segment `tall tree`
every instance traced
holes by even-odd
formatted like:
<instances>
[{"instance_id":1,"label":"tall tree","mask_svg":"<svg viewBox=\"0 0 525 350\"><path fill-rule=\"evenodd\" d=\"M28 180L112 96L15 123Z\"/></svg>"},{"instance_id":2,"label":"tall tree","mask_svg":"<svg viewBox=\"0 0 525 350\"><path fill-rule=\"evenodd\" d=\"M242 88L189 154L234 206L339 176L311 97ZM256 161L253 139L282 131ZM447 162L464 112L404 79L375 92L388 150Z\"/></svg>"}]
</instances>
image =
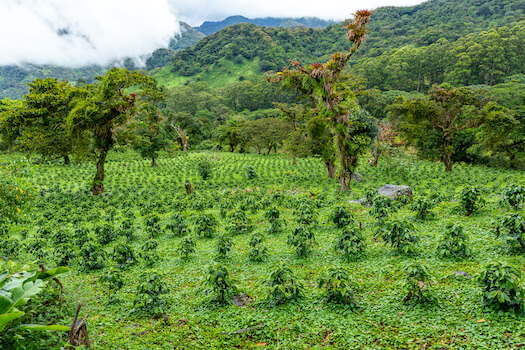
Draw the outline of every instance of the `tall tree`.
<instances>
[{"instance_id":1,"label":"tall tree","mask_svg":"<svg viewBox=\"0 0 525 350\"><path fill-rule=\"evenodd\" d=\"M112 68L103 76L96 77L98 83L89 92L87 97L74 100L74 107L68 117L68 127L72 133L88 131L92 133L94 151L96 155L96 171L91 190L94 196L104 192L104 181L105 175L104 166L108 152L115 146L117 128L126 124L131 116L137 112L139 107L143 107L139 102L140 98L157 100L161 97L153 97L163 94L158 88L155 80L139 72L130 72L124 68ZM139 93L131 93L127 90L132 87L139 87Z\"/></svg>"},{"instance_id":2,"label":"tall tree","mask_svg":"<svg viewBox=\"0 0 525 350\"><path fill-rule=\"evenodd\" d=\"M399 126L399 130L406 136L408 144L414 145L421 150L430 147L439 148L438 152L444 165L446 173L452 171L453 163L452 157L455 152L453 145L454 138L460 131L480 126L489 121L492 126L490 133L494 137L500 137L502 130L516 121L494 102L490 102L481 95L475 93L472 89L464 87L456 88L449 84L433 85L426 97L407 100L400 96L392 106L391 120ZM437 136L440 140L434 143L433 136Z\"/></svg>"},{"instance_id":3,"label":"tall tree","mask_svg":"<svg viewBox=\"0 0 525 350\"><path fill-rule=\"evenodd\" d=\"M349 61L364 41L371 13L370 11L362 10L356 12L353 22L347 21L344 27L347 31L347 39L354 43L348 52L337 52L332 55L330 60L324 64L319 63L303 66L298 62L292 61L293 68L285 70L278 74L274 81L281 81L306 95L313 96L316 100L319 115L324 117L328 120L329 126L335 136L335 141L339 153L340 167L339 181L343 190L349 190L352 175L355 171L360 156L376 135L377 129L373 120L367 113L359 108L355 96L351 90L344 82L344 77L342 73Z\"/></svg>"},{"instance_id":4,"label":"tall tree","mask_svg":"<svg viewBox=\"0 0 525 350\"><path fill-rule=\"evenodd\" d=\"M73 99L85 96L84 90L73 87L66 81L60 81L54 78L36 79L29 84L29 93L25 95L18 107L13 109L5 117L5 127L10 129L11 138L17 141L17 149L39 153L46 159L57 157L64 159L64 164L69 164L71 153L81 153L81 150L87 150L87 140L85 135L79 134L74 136L68 133L66 124L71 108Z\"/></svg>"}]
</instances>

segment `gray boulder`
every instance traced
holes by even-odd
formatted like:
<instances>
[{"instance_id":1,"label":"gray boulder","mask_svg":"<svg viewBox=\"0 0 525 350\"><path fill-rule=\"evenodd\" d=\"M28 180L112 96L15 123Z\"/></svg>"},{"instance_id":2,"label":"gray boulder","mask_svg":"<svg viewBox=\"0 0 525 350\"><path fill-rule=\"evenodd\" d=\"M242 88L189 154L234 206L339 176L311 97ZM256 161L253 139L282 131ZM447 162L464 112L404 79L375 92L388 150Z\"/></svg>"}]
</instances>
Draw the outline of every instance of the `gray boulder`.
<instances>
[{"instance_id":1,"label":"gray boulder","mask_svg":"<svg viewBox=\"0 0 525 350\"><path fill-rule=\"evenodd\" d=\"M363 177L360 173L356 172L352 174L351 179L353 181L355 181L361 183L363 181Z\"/></svg>"},{"instance_id":2,"label":"gray boulder","mask_svg":"<svg viewBox=\"0 0 525 350\"><path fill-rule=\"evenodd\" d=\"M388 184L378 189L378 193L381 195L387 196L393 200L395 200L399 197L404 195L410 198L410 200L413 200L413 193L410 187L405 185L394 185Z\"/></svg>"},{"instance_id":3,"label":"gray boulder","mask_svg":"<svg viewBox=\"0 0 525 350\"><path fill-rule=\"evenodd\" d=\"M413 201L413 193L410 187L405 185L395 185L387 184L377 190L378 194L381 195L386 196L394 200L403 195L409 197ZM366 205L366 198L364 197L358 200L354 200L348 201L351 203L355 203L363 205Z\"/></svg>"}]
</instances>

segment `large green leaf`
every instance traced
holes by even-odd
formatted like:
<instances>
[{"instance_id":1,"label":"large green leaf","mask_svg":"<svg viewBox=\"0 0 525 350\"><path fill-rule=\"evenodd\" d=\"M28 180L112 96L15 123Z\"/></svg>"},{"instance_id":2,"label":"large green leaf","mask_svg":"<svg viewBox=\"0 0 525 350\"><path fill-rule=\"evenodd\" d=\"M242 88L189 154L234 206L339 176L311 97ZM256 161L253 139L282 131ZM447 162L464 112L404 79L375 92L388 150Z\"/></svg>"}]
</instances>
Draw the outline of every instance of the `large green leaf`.
<instances>
[{"instance_id":1,"label":"large green leaf","mask_svg":"<svg viewBox=\"0 0 525 350\"><path fill-rule=\"evenodd\" d=\"M7 313L13 306L14 304L13 300L6 296L2 295L0 295L0 315L3 314Z\"/></svg>"},{"instance_id":2,"label":"large green leaf","mask_svg":"<svg viewBox=\"0 0 525 350\"><path fill-rule=\"evenodd\" d=\"M15 307L21 306L26 304L29 299L37 294L41 291L44 286L43 281L39 279L33 282L27 282L22 286L18 287L13 291L11 299L12 299L14 303L8 311L9 312Z\"/></svg>"},{"instance_id":3,"label":"large green leaf","mask_svg":"<svg viewBox=\"0 0 525 350\"><path fill-rule=\"evenodd\" d=\"M41 279L45 282L60 275L64 274L69 272L69 268L65 267L57 267L54 269L43 272L40 273L39 278L40 279Z\"/></svg>"},{"instance_id":4,"label":"large green leaf","mask_svg":"<svg viewBox=\"0 0 525 350\"><path fill-rule=\"evenodd\" d=\"M15 328L17 330L41 331L70 331L70 327L69 326L59 325L49 325L29 324L23 324Z\"/></svg>"},{"instance_id":5,"label":"large green leaf","mask_svg":"<svg viewBox=\"0 0 525 350\"><path fill-rule=\"evenodd\" d=\"M8 313L0 314L0 332L3 331L4 328L7 323L11 321L24 315L24 312L15 312L11 313Z\"/></svg>"},{"instance_id":6,"label":"large green leaf","mask_svg":"<svg viewBox=\"0 0 525 350\"><path fill-rule=\"evenodd\" d=\"M5 272L0 273L0 286L1 286L3 281L6 280L8 275L9 275L9 272L7 271L3 271Z\"/></svg>"}]
</instances>

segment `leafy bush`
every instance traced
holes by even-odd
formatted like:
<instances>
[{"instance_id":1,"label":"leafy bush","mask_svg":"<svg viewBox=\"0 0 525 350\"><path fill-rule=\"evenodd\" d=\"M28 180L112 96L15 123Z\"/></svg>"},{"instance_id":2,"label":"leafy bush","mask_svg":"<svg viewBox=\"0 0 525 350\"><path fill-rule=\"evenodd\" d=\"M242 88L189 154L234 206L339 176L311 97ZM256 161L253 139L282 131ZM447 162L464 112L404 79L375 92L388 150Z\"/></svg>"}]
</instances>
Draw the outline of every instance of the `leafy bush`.
<instances>
[{"instance_id":1,"label":"leafy bush","mask_svg":"<svg viewBox=\"0 0 525 350\"><path fill-rule=\"evenodd\" d=\"M253 261L260 262L264 260L267 256L267 248L262 244L264 239L264 237L261 233L257 232L253 234L252 235L249 244L250 245L250 249L248 255L250 260Z\"/></svg>"},{"instance_id":2,"label":"leafy bush","mask_svg":"<svg viewBox=\"0 0 525 350\"><path fill-rule=\"evenodd\" d=\"M141 257L146 265L152 265L158 261L160 259L158 255L156 250L158 246L158 242L150 239L143 244L141 248Z\"/></svg>"},{"instance_id":3,"label":"leafy bush","mask_svg":"<svg viewBox=\"0 0 525 350\"><path fill-rule=\"evenodd\" d=\"M512 213L500 218L495 219L495 232L498 237L503 236L506 238L508 246L513 249L516 249L522 252L525 252L525 217L516 213Z\"/></svg>"},{"instance_id":4,"label":"leafy bush","mask_svg":"<svg viewBox=\"0 0 525 350\"><path fill-rule=\"evenodd\" d=\"M196 245L192 237L188 236L182 240L178 250L179 254L184 258L186 258L190 256L188 255L195 253L195 249Z\"/></svg>"},{"instance_id":5,"label":"leafy bush","mask_svg":"<svg viewBox=\"0 0 525 350\"><path fill-rule=\"evenodd\" d=\"M291 233L288 238L288 244L294 247L297 255L302 257L307 256L315 245L315 237L313 232L310 228L302 226L296 226Z\"/></svg>"},{"instance_id":6,"label":"leafy bush","mask_svg":"<svg viewBox=\"0 0 525 350\"><path fill-rule=\"evenodd\" d=\"M348 227L343 229L340 235L337 239L335 245L335 251L341 253L346 260L349 261L356 259L358 255L364 251L366 247L365 240L361 233L359 229L352 227Z\"/></svg>"},{"instance_id":7,"label":"leafy bush","mask_svg":"<svg viewBox=\"0 0 525 350\"><path fill-rule=\"evenodd\" d=\"M154 238L159 236L162 232L162 230L160 224L161 219L160 218L156 213L151 213L145 217L144 222L147 234L151 237Z\"/></svg>"},{"instance_id":8,"label":"leafy bush","mask_svg":"<svg viewBox=\"0 0 525 350\"><path fill-rule=\"evenodd\" d=\"M426 198L420 198L422 197L418 198L411 204L410 209L416 213L416 219L421 220L426 220L432 218L434 214L431 210L433 209L434 205L434 204L430 199Z\"/></svg>"},{"instance_id":9,"label":"leafy bush","mask_svg":"<svg viewBox=\"0 0 525 350\"><path fill-rule=\"evenodd\" d=\"M512 309L516 311L524 311L524 306L525 290L520 285L521 271L504 262L493 262L488 264L484 270L480 274L477 279L478 285L482 288L484 305L495 309L506 311Z\"/></svg>"},{"instance_id":10,"label":"leafy bush","mask_svg":"<svg viewBox=\"0 0 525 350\"><path fill-rule=\"evenodd\" d=\"M509 184L503 189L502 196L503 201L507 204L511 206L514 210L518 210L520 206L525 200L525 186L512 184Z\"/></svg>"},{"instance_id":11,"label":"leafy bush","mask_svg":"<svg viewBox=\"0 0 525 350\"><path fill-rule=\"evenodd\" d=\"M101 245L92 242L88 242L83 245L79 253L79 257L81 266L83 270L93 270L100 269L104 267L105 257L105 253Z\"/></svg>"},{"instance_id":12,"label":"leafy bush","mask_svg":"<svg viewBox=\"0 0 525 350\"><path fill-rule=\"evenodd\" d=\"M108 244L116 239L116 234L114 228L111 224L102 224L104 225L96 226L94 230L94 231L97 238L99 244L104 245Z\"/></svg>"},{"instance_id":13,"label":"leafy bush","mask_svg":"<svg viewBox=\"0 0 525 350\"><path fill-rule=\"evenodd\" d=\"M197 171L199 175L203 180L207 180L208 178L212 176L212 163L208 160L204 158L198 162L197 167Z\"/></svg>"},{"instance_id":14,"label":"leafy bush","mask_svg":"<svg viewBox=\"0 0 525 350\"><path fill-rule=\"evenodd\" d=\"M384 219L388 218L389 214L389 211L392 205L392 200L388 197L381 195L376 195L372 200L371 208L368 214L378 219L384 220Z\"/></svg>"},{"instance_id":15,"label":"leafy bush","mask_svg":"<svg viewBox=\"0 0 525 350\"><path fill-rule=\"evenodd\" d=\"M231 235L235 235L247 233L253 230L253 226L250 219L246 216L245 211L237 210L232 212L228 215L229 223L226 229Z\"/></svg>"},{"instance_id":16,"label":"leafy bush","mask_svg":"<svg viewBox=\"0 0 525 350\"><path fill-rule=\"evenodd\" d=\"M468 237L463 231L463 227L453 224L449 224L445 227L445 231L438 245L437 250L438 255L443 258L452 258L457 259L466 257L470 255L470 250L468 247Z\"/></svg>"},{"instance_id":17,"label":"leafy bush","mask_svg":"<svg viewBox=\"0 0 525 350\"><path fill-rule=\"evenodd\" d=\"M483 200L480 190L473 186L464 186L459 192L457 196L458 202L460 203L461 207L465 213L465 215L469 216L476 211L481 208L484 204L484 198Z\"/></svg>"},{"instance_id":18,"label":"leafy bush","mask_svg":"<svg viewBox=\"0 0 525 350\"><path fill-rule=\"evenodd\" d=\"M329 218L336 226L336 227L341 229L346 227L354 222L352 214L345 208L340 206L339 206L335 208L334 208Z\"/></svg>"},{"instance_id":19,"label":"leafy bush","mask_svg":"<svg viewBox=\"0 0 525 350\"><path fill-rule=\"evenodd\" d=\"M269 222L270 226L267 230L268 235L269 234L276 234L282 232L282 228L283 224L282 220L280 218L280 212L277 208L273 207L266 210L264 216Z\"/></svg>"},{"instance_id":20,"label":"leafy bush","mask_svg":"<svg viewBox=\"0 0 525 350\"><path fill-rule=\"evenodd\" d=\"M319 281L319 288L324 290L328 300L336 303L347 304L353 307L357 306L354 294L354 290L358 287L351 279L347 269L341 268L330 268Z\"/></svg>"},{"instance_id":21,"label":"leafy bush","mask_svg":"<svg viewBox=\"0 0 525 350\"><path fill-rule=\"evenodd\" d=\"M194 231L196 235L206 238L212 238L215 234L218 224L217 220L213 214L209 214L203 213L195 218L195 224Z\"/></svg>"},{"instance_id":22,"label":"leafy bush","mask_svg":"<svg viewBox=\"0 0 525 350\"><path fill-rule=\"evenodd\" d=\"M206 273L205 278L203 279L201 288L204 289L207 293L211 292L216 294L215 300L221 304L227 304L232 303L232 298L238 293L238 289L235 285L233 280L231 280L228 270L223 265L219 264L215 264L209 266Z\"/></svg>"},{"instance_id":23,"label":"leafy bush","mask_svg":"<svg viewBox=\"0 0 525 350\"><path fill-rule=\"evenodd\" d=\"M171 217L167 225L166 226L166 230L169 230L173 232L175 236L184 236L189 233L189 229L187 226L185 218L182 214L178 213L174 213Z\"/></svg>"},{"instance_id":24,"label":"leafy bush","mask_svg":"<svg viewBox=\"0 0 525 350\"><path fill-rule=\"evenodd\" d=\"M133 300L133 309L130 311L137 314L159 316L166 313L166 302L162 297L162 295L169 293L162 279L162 276L155 272L145 273L141 275L139 284L138 284L135 296Z\"/></svg>"},{"instance_id":25,"label":"leafy bush","mask_svg":"<svg viewBox=\"0 0 525 350\"><path fill-rule=\"evenodd\" d=\"M117 264L119 268L125 269L136 263L137 259L133 250L129 245L125 244L116 244L113 249L112 257Z\"/></svg>"},{"instance_id":26,"label":"leafy bush","mask_svg":"<svg viewBox=\"0 0 525 350\"><path fill-rule=\"evenodd\" d=\"M230 236L226 234L221 234L218 238L216 246L216 253L219 258L224 258L229 252L232 248L233 244L233 242Z\"/></svg>"},{"instance_id":27,"label":"leafy bush","mask_svg":"<svg viewBox=\"0 0 525 350\"><path fill-rule=\"evenodd\" d=\"M313 205L309 203L301 203L298 207L294 212L294 214L296 217L296 221L300 224L309 226L317 223L317 213Z\"/></svg>"},{"instance_id":28,"label":"leafy bush","mask_svg":"<svg viewBox=\"0 0 525 350\"><path fill-rule=\"evenodd\" d=\"M432 279L433 279L428 266L421 262L408 262L404 264L403 269L406 275L405 279L401 283L407 294L404 300L405 303L434 304L437 300L432 292L431 285Z\"/></svg>"},{"instance_id":29,"label":"leafy bush","mask_svg":"<svg viewBox=\"0 0 525 350\"><path fill-rule=\"evenodd\" d=\"M248 165L244 167L245 174L246 178L252 180L256 178L257 178L257 173L255 169L256 168L251 165Z\"/></svg>"},{"instance_id":30,"label":"leafy bush","mask_svg":"<svg viewBox=\"0 0 525 350\"><path fill-rule=\"evenodd\" d=\"M394 247L401 253L409 255L415 254L416 252L415 244L419 243L418 242L418 238L415 234L416 230L414 226L410 223L406 221L396 220L390 220L385 224L385 228L380 231L383 239L387 243L388 243Z\"/></svg>"},{"instance_id":31,"label":"leafy bush","mask_svg":"<svg viewBox=\"0 0 525 350\"><path fill-rule=\"evenodd\" d=\"M288 301L297 299L303 296L303 290L304 288L302 283L296 279L291 270L286 264L280 262L272 268L267 279L267 284L269 285L268 294L268 301L273 305L287 303Z\"/></svg>"},{"instance_id":32,"label":"leafy bush","mask_svg":"<svg viewBox=\"0 0 525 350\"><path fill-rule=\"evenodd\" d=\"M73 246L69 243L64 243L59 245L55 245L53 253L53 256L56 266L66 266L70 264L70 263L74 261L77 255L75 250Z\"/></svg>"}]
</instances>

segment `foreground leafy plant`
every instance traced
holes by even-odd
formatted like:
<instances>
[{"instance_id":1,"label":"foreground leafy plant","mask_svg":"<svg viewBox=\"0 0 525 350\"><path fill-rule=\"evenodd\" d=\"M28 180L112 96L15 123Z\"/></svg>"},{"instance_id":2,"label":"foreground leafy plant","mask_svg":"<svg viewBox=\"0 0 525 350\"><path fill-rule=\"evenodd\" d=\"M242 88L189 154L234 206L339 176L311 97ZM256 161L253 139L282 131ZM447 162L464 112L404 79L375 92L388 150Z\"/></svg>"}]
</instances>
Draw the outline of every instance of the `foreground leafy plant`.
<instances>
[{"instance_id":1,"label":"foreground leafy plant","mask_svg":"<svg viewBox=\"0 0 525 350\"><path fill-rule=\"evenodd\" d=\"M343 268L330 268L319 281L319 288L324 290L328 300L337 303L350 305L352 308L356 308L357 304L355 298L354 291L358 286L352 281L347 269Z\"/></svg>"},{"instance_id":2,"label":"foreground leafy plant","mask_svg":"<svg viewBox=\"0 0 525 350\"><path fill-rule=\"evenodd\" d=\"M162 279L162 276L155 272L143 273L140 278L140 282L137 289L133 302L134 307L130 312L145 315L159 316L166 313L166 302L161 296L169 292L168 291Z\"/></svg>"},{"instance_id":3,"label":"foreground leafy plant","mask_svg":"<svg viewBox=\"0 0 525 350\"><path fill-rule=\"evenodd\" d=\"M468 247L468 237L463 231L463 227L453 224L449 224L445 227L445 231L438 245L437 250L438 255L443 258L450 258L457 259L464 258L470 255L470 250Z\"/></svg>"},{"instance_id":4,"label":"foreground leafy plant","mask_svg":"<svg viewBox=\"0 0 525 350\"><path fill-rule=\"evenodd\" d=\"M366 245L365 240L360 230L356 228L352 227L348 227L344 229L340 235L337 239L334 247L335 251L341 253L346 260L349 261L355 260L359 255L361 253L365 251Z\"/></svg>"},{"instance_id":5,"label":"foreground leafy plant","mask_svg":"<svg viewBox=\"0 0 525 350\"><path fill-rule=\"evenodd\" d=\"M511 309L517 311L524 311L524 305L525 291L520 284L521 272L517 269L507 263L498 261L489 263L483 271L479 275L477 279L478 285L482 288L483 294L483 305L493 308L506 311Z\"/></svg>"},{"instance_id":6,"label":"foreground leafy plant","mask_svg":"<svg viewBox=\"0 0 525 350\"><path fill-rule=\"evenodd\" d=\"M341 229L346 227L354 222L352 214L345 208L340 206L339 206L335 208L334 208L329 218L336 226L336 227Z\"/></svg>"},{"instance_id":7,"label":"foreground leafy plant","mask_svg":"<svg viewBox=\"0 0 525 350\"><path fill-rule=\"evenodd\" d=\"M431 290L431 283L433 278L427 265L422 262L409 262L404 264L403 269L406 275L405 279L400 283L407 293L406 297L403 301L406 303L429 304L437 303L437 300Z\"/></svg>"},{"instance_id":8,"label":"foreground leafy plant","mask_svg":"<svg viewBox=\"0 0 525 350\"><path fill-rule=\"evenodd\" d=\"M195 226L194 230L196 235L201 236L205 238L212 238L215 234L218 224L217 220L213 214L207 214L205 213L200 215L195 218Z\"/></svg>"},{"instance_id":9,"label":"foreground leafy plant","mask_svg":"<svg viewBox=\"0 0 525 350\"><path fill-rule=\"evenodd\" d=\"M250 260L258 262L260 262L266 259L267 255L267 248L261 243L263 243L264 237L261 233L257 232L251 236L251 237L249 245L250 245L250 249L248 255Z\"/></svg>"},{"instance_id":10,"label":"foreground leafy plant","mask_svg":"<svg viewBox=\"0 0 525 350\"><path fill-rule=\"evenodd\" d=\"M232 248L233 244L232 238L228 235L227 234L223 234L218 237L216 248L216 253L219 259L220 258L225 258L226 256Z\"/></svg>"},{"instance_id":11,"label":"foreground leafy plant","mask_svg":"<svg viewBox=\"0 0 525 350\"><path fill-rule=\"evenodd\" d=\"M208 267L205 278L203 279L201 289L204 289L207 293L211 292L216 294L215 300L221 304L227 304L232 303L232 298L238 293L238 289L235 285L233 280L231 280L229 273L225 266L219 264L215 264Z\"/></svg>"},{"instance_id":12,"label":"foreground leafy plant","mask_svg":"<svg viewBox=\"0 0 525 350\"><path fill-rule=\"evenodd\" d=\"M183 239L178 250L180 255L184 258L188 258L190 254L191 254L195 253L195 249L196 245L192 237L188 236Z\"/></svg>"},{"instance_id":13,"label":"foreground leafy plant","mask_svg":"<svg viewBox=\"0 0 525 350\"><path fill-rule=\"evenodd\" d=\"M459 192L457 196L459 202L462 208L465 213L465 215L469 216L479 209L484 205L484 200L481 195L481 192L476 187L472 186L464 186Z\"/></svg>"},{"instance_id":14,"label":"foreground leafy plant","mask_svg":"<svg viewBox=\"0 0 525 350\"><path fill-rule=\"evenodd\" d=\"M509 184L503 189L502 196L503 201L512 207L514 210L518 210L520 206L525 200L525 187L521 185Z\"/></svg>"},{"instance_id":15,"label":"foreground leafy plant","mask_svg":"<svg viewBox=\"0 0 525 350\"><path fill-rule=\"evenodd\" d=\"M497 236L503 236L506 238L508 246L512 249L516 249L522 252L525 252L525 217L519 214L515 213L511 213L501 218L497 218L495 222L495 227L494 229Z\"/></svg>"},{"instance_id":16,"label":"foreground leafy plant","mask_svg":"<svg viewBox=\"0 0 525 350\"><path fill-rule=\"evenodd\" d=\"M303 296L303 292L304 288L302 283L297 280L292 271L285 263L278 262L271 271L267 279L267 284L269 285L268 294L268 301L272 304L276 305L285 303L291 300L297 299Z\"/></svg>"},{"instance_id":17,"label":"foreground leafy plant","mask_svg":"<svg viewBox=\"0 0 525 350\"><path fill-rule=\"evenodd\" d=\"M45 288L47 283L54 278L69 272L69 269L65 267L58 267L50 271L23 270L13 273L11 273L7 270L0 273L0 332L3 332L7 325L15 320L20 318L25 315L27 310L26 306L31 298L33 299ZM66 326L52 325L26 324L20 324L12 330L21 330L42 331L46 330L59 331L69 331L70 327Z\"/></svg>"},{"instance_id":18,"label":"foreground leafy plant","mask_svg":"<svg viewBox=\"0 0 525 350\"><path fill-rule=\"evenodd\" d=\"M395 247L400 253L408 255L413 255L417 253L415 246L418 242L418 238L415 234L416 230L414 226L410 223L406 221L396 220L389 220L386 224L384 229L380 230L383 239L388 243Z\"/></svg>"}]
</instances>

